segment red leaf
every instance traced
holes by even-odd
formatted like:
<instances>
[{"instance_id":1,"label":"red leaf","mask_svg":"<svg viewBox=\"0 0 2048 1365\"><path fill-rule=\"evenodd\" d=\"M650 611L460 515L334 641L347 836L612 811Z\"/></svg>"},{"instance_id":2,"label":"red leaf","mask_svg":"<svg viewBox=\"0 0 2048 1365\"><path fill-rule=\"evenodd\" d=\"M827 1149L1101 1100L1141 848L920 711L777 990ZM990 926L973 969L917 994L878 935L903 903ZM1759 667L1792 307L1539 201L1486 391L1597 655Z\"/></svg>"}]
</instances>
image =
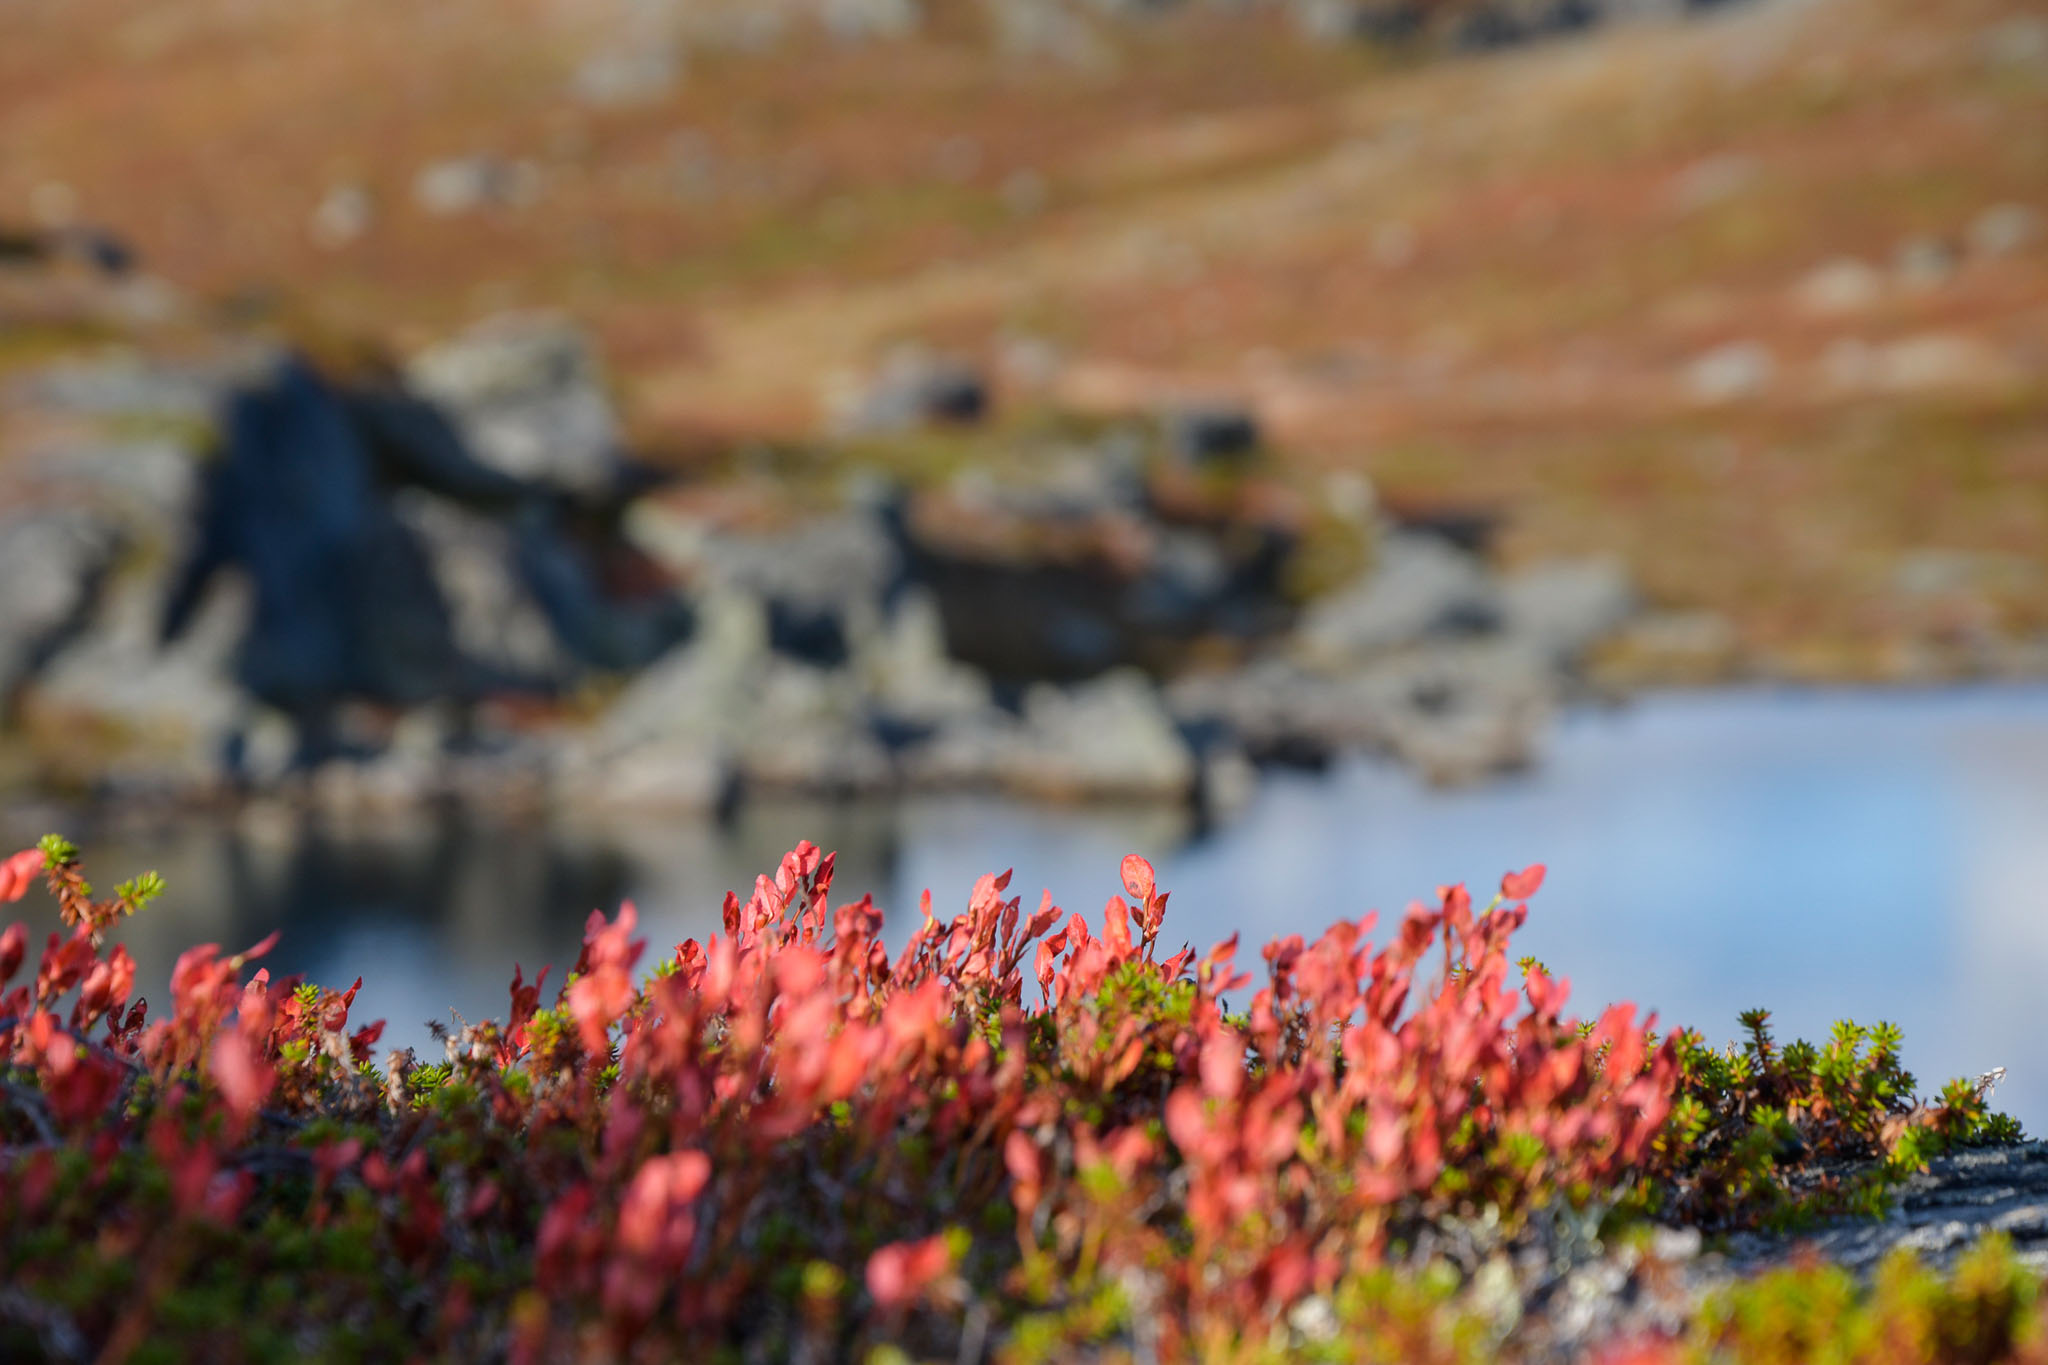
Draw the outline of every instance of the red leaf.
<instances>
[{"instance_id":1,"label":"red leaf","mask_svg":"<svg viewBox=\"0 0 2048 1365\"><path fill-rule=\"evenodd\" d=\"M1505 899L1513 901L1525 900L1535 895L1542 884L1546 873L1545 865L1539 863L1531 865L1519 873L1509 873L1502 878L1501 893Z\"/></svg>"},{"instance_id":2,"label":"red leaf","mask_svg":"<svg viewBox=\"0 0 2048 1365\"><path fill-rule=\"evenodd\" d=\"M1203 1093L1211 1098L1230 1099L1236 1096L1244 1080L1244 1046L1240 1039L1228 1032L1218 1032L1202 1046L1199 1059L1199 1070Z\"/></svg>"},{"instance_id":3,"label":"red leaf","mask_svg":"<svg viewBox=\"0 0 2048 1365\"><path fill-rule=\"evenodd\" d=\"M1035 1190L1042 1180L1042 1160L1038 1147L1021 1131L1014 1129L1005 1141L1004 1155L1006 1167L1012 1179L1019 1187L1029 1187Z\"/></svg>"},{"instance_id":4,"label":"red leaf","mask_svg":"<svg viewBox=\"0 0 2048 1365\"><path fill-rule=\"evenodd\" d=\"M877 1305L887 1312L899 1311L914 1302L950 1268L951 1254L943 1235L936 1235L919 1241L892 1243L877 1250L869 1259L865 1275L867 1286Z\"/></svg>"},{"instance_id":5,"label":"red leaf","mask_svg":"<svg viewBox=\"0 0 2048 1365\"><path fill-rule=\"evenodd\" d=\"M243 1123L253 1116L270 1094L276 1079L274 1070L239 1032L225 1032L216 1040L210 1058L212 1076L231 1112Z\"/></svg>"},{"instance_id":6,"label":"red leaf","mask_svg":"<svg viewBox=\"0 0 2048 1365\"><path fill-rule=\"evenodd\" d=\"M1132 854L1122 859L1121 872L1123 884L1128 894L1141 902L1150 900L1156 889L1155 871L1151 863L1140 855Z\"/></svg>"},{"instance_id":7,"label":"red leaf","mask_svg":"<svg viewBox=\"0 0 2048 1365\"><path fill-rule=\"evenodd\" d=\"M1121 897L1110 897L1105 909L1103 940L1121 957L1130 955L1133 944L1129 921L1129 907Z\"/></svg>"},{"instance_id":8,"label":"red leaf","mask_svg":"<svg viewBox=\"0 0 2048 1365\"><path fill-rule=\"evenodd\" d=\"M20 966L25 956L27 933L25 925L16 921L0 934L0 985L10 980Z\"/></svg>"},{"instance_id":9,"label":"red leaf","mask_svg":"<svg viewBox=\"0 0 2048 1365\"><path fill-rule=\"evenodd\" d=\"M44 856L39 849L28 849L17 853L0 863L0 902L13 902L22 899L34 879L44 868Z\"/></svg>"}]
</instances>

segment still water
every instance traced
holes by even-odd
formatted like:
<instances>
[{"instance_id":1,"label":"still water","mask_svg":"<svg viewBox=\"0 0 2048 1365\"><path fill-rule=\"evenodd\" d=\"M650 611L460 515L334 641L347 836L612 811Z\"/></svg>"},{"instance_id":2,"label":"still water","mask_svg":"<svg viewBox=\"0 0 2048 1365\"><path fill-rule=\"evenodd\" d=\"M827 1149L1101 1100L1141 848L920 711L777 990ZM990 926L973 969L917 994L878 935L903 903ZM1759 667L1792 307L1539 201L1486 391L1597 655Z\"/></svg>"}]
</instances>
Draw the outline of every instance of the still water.
<instances>
[{"instance_id":1,"label":"still water","mask_svg":"<svg viewBox=\"0 0 2048 1365\"><path fill-rule=\"evenodd\" d=\"M1467 880L1484 899L1504 871L1541 860L1551 871L1521 942L1571 982L1579 1013L1625 998L1723 1040L1743 1007L1770 1006L1783 1036L1821 1036L1835 1017L1898 1022L1922 1086L2004 1065L2010 1072L1996 1102L2036 1133L2048 1130L2048 688L1908 692L1754 691L1668 695L1566 718L1531 773L1475 789L1434 792L1386 765L1360 760L1324 773L1270 775L1249 807L1224 825L1200 831L1177 813L1113 808L1053 809L975 797L857 805L755 804L732 822L506 828L451 814L384 825L314 828L274 811L209 822L94 822L64 811L12 811L0 823L12 847L53 826L77 839L103 885L153 866L170 880L169 894L125 929L146 993L161 1002L176 951L199 940L240 948L282 928L270 968L339 986L365 976L354 1018L389 1018L388 1041L425 1044L425 1019L502 1013L511 967L572 963L585 914L634 898L653 951L716 930L725 889L744 891L799 837L840 851L839 893L873 891L904 934L927 887L941 916L959 908L980 873L1014 866L1013 891L1098 915L1127 851L1152 856L1171 895L1167 939L1202 944L1240 930L1251 963L1259 942L1379 908L1385 921L1444 881Z\"/></svg>"}]
</instances>

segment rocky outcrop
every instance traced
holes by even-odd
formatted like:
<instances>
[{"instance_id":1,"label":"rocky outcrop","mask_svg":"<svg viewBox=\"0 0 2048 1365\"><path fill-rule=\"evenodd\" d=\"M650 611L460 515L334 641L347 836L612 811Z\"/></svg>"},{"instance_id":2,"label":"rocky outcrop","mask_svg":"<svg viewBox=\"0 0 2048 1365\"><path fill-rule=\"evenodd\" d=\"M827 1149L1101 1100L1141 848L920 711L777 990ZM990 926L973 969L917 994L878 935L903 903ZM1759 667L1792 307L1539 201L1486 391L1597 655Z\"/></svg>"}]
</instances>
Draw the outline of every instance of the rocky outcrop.
<instances>
[{"instance_id":1,"label":"rocky outcrop","mask_svg":"<svg viewBox=\"0 0 2048 1365\"><path fill-rule=\"evenodd\" d=\"M1946 1268L1988 1233L2009 1236L2020 1259L2032 1269L2048 1274L2048 1142L2026 1142L2012 1145L1967 1149L1930 1161L1927 1171L1909 1177L1897 1192L1891 1211L1881 1220L1846 1220L1792 1237L1749 1234L1731 1238L1725 1252L1728 1270L1748 1272L1782 1259L1800 1247L1860 1275L1872 1272L1893 1251L1907 1249L1924 1262Z\"/></svg>"},{"instance_id":2,"label":"rocky outcrop","mask_svg":"<svg viewBox=\"0 0 2048 1365\"><path fill-rule=\"evenodd\" d=\"M720 807L749 792L873 793L974 789L1081 800L1243 802L1253 761L1320 762L1341 751L1377 750L1447 783L1527 763L1588 650L1633 618L1627 575L1603 560L1496 573L1456 518L1376 525L1369 494L1315 512L1270 476L1251 415L1228 406L1178 407L1155 422L1048 440L910 491L864 481L841 506L722 515L693 488L652 492L625 458L590 346L560 320L512 316L424 350L397 379L340 383L290 355L249 353L207 368L118 360L48 369L27 384L34 401L78 419L157 423L189 435L72 443L8 471L21 491L0 531L0 677L18 700L17 726L50 781L131 795L277 787L342 810L452 797L590 806ZM853 447L909 422L965 420L983 399L944 364L898 356ZM1302 607L1291 567L1325 522L1367 567Z\"/></svg>"},{"instance_id":3,"label":"rocky outcrop","mask_svg":"<svg viewBox=\"0 0 2048 1365\"><path fill-rule=\"evenodd\" d=\"M1989 1234L2008 1236L2023 1266L2048 1273L2048 1144L2036 1142L1966 1150L1930 1162L1928 1171L1907 1180L1884 1219L1854 1218L1791 1234L1744 1233L1710 1240L1693 1228L1653 1227L1644 1235L1604 1240L1599 1234L1599 1212L1553 1207L1538 1211L1528 1226L1509 1237L1495 1220L1445 1220L1422 1231L1410 1252L1416 1266L1439 1260L1457 1268L1464 1284L1458 1302L1504 1341L1512 1333L1518 1359L1561 1364L1601 1357L1615 1342L1681 1335L1706 1298L1742 1279L1810 1255L1868 1282L1888 1256L1904 1249L1929 1266L1945 1270ZM1318 1300L1311 1298L1289 1320L1304 1347L1315 1339Z\"/></svg>"},{"instance_id":4,"label":"rocky outcrop","mask_svg":"<svg viewBox=\"0 0 2048 1365\"><path fill-rule=\"evenodd\" d=\"M1504 578L1492 574L1477 556L1437 537L1398 533L1381 537L1375 564L1356 581L1309 608L1287 647L1236 671L1189 674L1169 686L1169 705L1186 726L1222 728L1258 757L1319 763L1342 751L1364 749L1391 754L1437 783L1456 784L1530 763L1552 712L1570 694L1587 651L1631 619L1636 595L1620 566L1603 559L1539 564Z\"/></svg>"},{"instance_id":5,"label":"rocky outcrop","mask_svg":"<svg viewBox=\"0 0 2048 1365\"><path fill-rule=\"evenodd\" d=\"M499 474L595 498L617 491L624 474L617 425L594 353L582 332L564 320L546 315L507 315L489 320L416 356L404 371L409 388L451 416L472 456Z\"/></svg>"}]
</instances>

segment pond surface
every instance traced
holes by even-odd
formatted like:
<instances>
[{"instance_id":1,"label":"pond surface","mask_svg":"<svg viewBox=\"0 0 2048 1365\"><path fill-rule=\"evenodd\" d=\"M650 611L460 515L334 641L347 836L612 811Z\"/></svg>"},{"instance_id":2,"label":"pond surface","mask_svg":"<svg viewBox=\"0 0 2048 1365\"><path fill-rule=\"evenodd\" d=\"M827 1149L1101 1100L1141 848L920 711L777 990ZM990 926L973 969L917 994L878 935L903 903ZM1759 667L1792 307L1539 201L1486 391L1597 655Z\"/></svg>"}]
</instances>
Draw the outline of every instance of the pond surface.
<instances>
[{"instance_id":1,"label":"pond surface","mask_svg":"<svg viewBox=\"0 0 2048 1365\"><path fill-rule=\"evenodd\" d=\"M1116 808L1052 809L992 798L750 806L734 822L504 828L450 814L377 826L312 828L281 812L252 811L232 821L94 824L66 811L11 811L0 824L12 848L53 826L78 839L105 885L155 866L172 889L125 930L148 996L162 1003L175 952L198 940L240 948L282 928L270 968L336 985L366 977L354 1018L388 1017L392 1042L425 1044L425 1019L502 1014L511 967L572 963L586 913L634 897L654 955L681 938L716 931L724 890L744 891L799 837L841 851L837 891L849 899L871 888L904 934L927 887L941 916L959 910L978 874L1014 866L1013 891L1098 915L1127 851L1152 856L1172 897L1167 938L1200 945L1240 930L1249 963L1264 940L1379 909L1384 923L1443 881L1466 880L1483 900L1505 871L1541 860L1551 871L1520 942L1571 981L1577 1013L1625 999L1725 1040L1743 1007L1770 1006L1782 1037L1821 1037L1836 1017L1898 1022L1922 1087L2004 1065L2010 1074L1996 1101L2036 1133L2048 1127L2048 688L1924 692L1752 691L1666 695L1566 717L1531 773L1472 790L1432 791L1394 768L1361 759L1323 774L1272 774L1244 813L1205 832L1177 813Z\"/></svg>"}]
</instances>

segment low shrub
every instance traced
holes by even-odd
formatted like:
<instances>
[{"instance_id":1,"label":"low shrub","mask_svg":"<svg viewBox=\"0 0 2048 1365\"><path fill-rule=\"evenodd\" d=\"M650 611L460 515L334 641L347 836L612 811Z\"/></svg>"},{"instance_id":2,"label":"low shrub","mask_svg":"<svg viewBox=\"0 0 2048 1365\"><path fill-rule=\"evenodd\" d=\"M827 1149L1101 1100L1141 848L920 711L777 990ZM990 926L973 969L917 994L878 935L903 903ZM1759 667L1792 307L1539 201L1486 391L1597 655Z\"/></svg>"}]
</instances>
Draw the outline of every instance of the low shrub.
<instances>
[{"instance_id":1,"label":"low shrub","mask_svg":"<svg viewBox=\"0 0 2048 1365\"><path fill-rule=\"evenodd\" d=\"M109 932L163 889L149 876L96 901L70 846L55 838L0 865L0 897L17 900L40 873L66 922L22 985L28 935L17 923L0 940L0 1358L36 1360L1283 1360L1467 1361L1516 1347L1464 1304L1465 1268L1436 1252L1442 1227L1482 1225L1509 1241L1562 1211L1615 1228L1650 1215L1722 1228L1880 1206L1887 1183L1948 1143L2012 1135L1967 1085L1916 1105L1891 1030L1844 1031L1826 1048L1774 1047L1760 1017L1743 1047L1713 1053L1690 1033L1658 1038L1627 1004L1583 1022L1565 1013L1566 985L1508 951L1543 869L1511 875L1483 908L1456 886L1411 909L1378 947L1372 917L1266 945L1258 973L1239 969L1235 937L1202 954L1161 948L1167 897L1139 857L1097 920L1007 896L1008 875L982 878L961 916L923 920L892 956L872 900L830 904L834 859L803 843L744 900L727 896L722 934L681 944L644 971L633 906L589 919L580 956L551 998L515 970L506 1018L463 1027L437 1059L376 1051L383 1024L352 1025L355 992L249 971L271 943L231 956L202 945L177 960L168 1018L132 1001L134 963ZM1739 1313L1716 1331L1751 1360Z\"/></svg>"},{"instance_id":2,"label":"low shrub","mask_svg":"<svg viewBox=\"0 0 2048 1365\"><path fill-rule=\"evenodd\" d=\"M1600 1365L1874 1365L2041 1365L2048 1360L2048 1320L2041 1312L2039 1278L2022 1268L2007 1237L1998 1233L1965 1255L1948 1277L1930 1272L1904 1250L1891 1254L1868 1285L1860 1285L1848 1272L1806 1257L1709 1295L1683 1338L1616 1344L1603 1354Z\"/></svg>"}]
</instances>

